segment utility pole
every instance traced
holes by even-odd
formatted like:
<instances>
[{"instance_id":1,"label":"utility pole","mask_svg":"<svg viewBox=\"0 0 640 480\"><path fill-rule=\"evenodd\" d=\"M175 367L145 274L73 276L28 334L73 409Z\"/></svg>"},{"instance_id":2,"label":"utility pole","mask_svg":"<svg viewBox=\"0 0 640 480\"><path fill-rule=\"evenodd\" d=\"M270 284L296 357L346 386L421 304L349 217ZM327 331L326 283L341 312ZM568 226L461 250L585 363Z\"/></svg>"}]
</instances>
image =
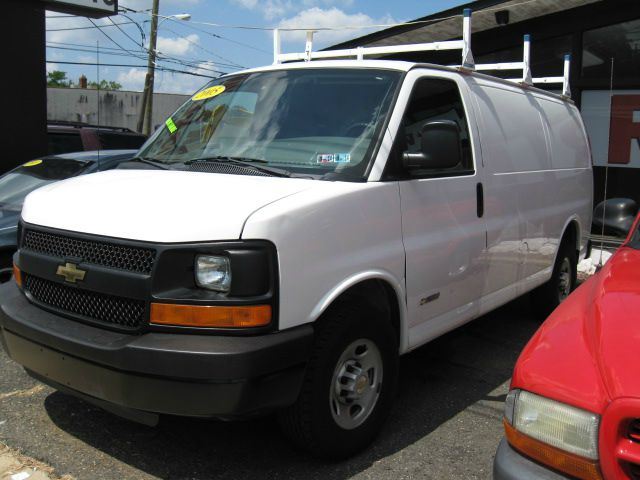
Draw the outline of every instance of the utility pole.
<instances>
[{"instance_id":1,"label":"utility pole","mask_svg":"<svg viewBox=\"0 0 640 480\"><path fill-rule=\"evenodd\" d=\"M153 0L151 26L150 40L147 71L145 82L141 108L137 126L137 130L150 136L152 124L154 82L158 23L159 5L159 0Z\"/></svg>"}]
</instances>

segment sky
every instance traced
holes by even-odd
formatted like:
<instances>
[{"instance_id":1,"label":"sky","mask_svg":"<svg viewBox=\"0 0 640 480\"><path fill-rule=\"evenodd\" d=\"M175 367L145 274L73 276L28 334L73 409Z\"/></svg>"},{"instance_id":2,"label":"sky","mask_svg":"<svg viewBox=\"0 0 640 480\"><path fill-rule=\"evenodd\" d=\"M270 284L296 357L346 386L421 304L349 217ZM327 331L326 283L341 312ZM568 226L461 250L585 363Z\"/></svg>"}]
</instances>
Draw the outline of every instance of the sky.
<instances>
[{"instance_id":1,"label":"sky","mask_svg":"<svg viewBox=\"0 0 640 480\"><path fill-rule=\"evenodd\" d=\"M380 26L408 21L466 3L462 0L385 1L376 0L160 0L160 22L156 49L160 58L158 65L166 70L156 72L155 92L193 94L213 77L247 68L270 64L273 60L272 28L289 28L340 27L333 31L321 31L314 35L314 50L379 30ZM56 12L47 12L47 71L62 70L75 83L82 73L91 81L99 79L121 83L123 90L142 91L146 70L152 0L119 0L119 7L130 11L109 18L97 19L64 15ZM301 31L283 32L282 52L304 52L305 33ZM192 15L190 21L176 20L170 16L185 13ZM77 62L87 65L71 65L63 62ZM96 66L98 56L100 67Z\"/></svg>"}]
</instances>

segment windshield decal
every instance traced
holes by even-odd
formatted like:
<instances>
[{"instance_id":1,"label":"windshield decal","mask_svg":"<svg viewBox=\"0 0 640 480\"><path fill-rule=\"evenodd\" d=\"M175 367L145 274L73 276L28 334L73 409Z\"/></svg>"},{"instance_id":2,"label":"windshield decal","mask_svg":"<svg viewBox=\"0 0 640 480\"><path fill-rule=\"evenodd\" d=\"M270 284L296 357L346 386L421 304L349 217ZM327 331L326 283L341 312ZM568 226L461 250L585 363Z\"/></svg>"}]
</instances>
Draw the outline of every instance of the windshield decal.
<instances>
[{"instance_id":1,"label":"windshield decal","mask_svg":"<svg viewBox=\"0 0 640 480\"><path fill-rule=\"evenodd\" d=\"M166 120L165 124L167 128L171 134L175 133L178 129L171 117L170 118Z\"/></svg>"},{"instance_id":2,"label":"windshield decal","mask_svg":"<svg viewBox=\"0 0 640 480\"><path fill-rule=\"evenodd\" d=\"M214 97L222 93L226 89L224 85L218 85L206 89L194 95L192 98L193 101L198 101L203 100Z\"/></svg>"},{"instance_id":3,"label":"windshield decal","mask_svg":"<svg viewBox=\"0 0 640 480\"><path fill-rule=\"evenodd\" d=\"M40 159L36 159L25 163L21 166L25 167L29 167L36 166L44 162Z\"/></svg>"},{"instance_id":4,"label":"windshield decal","mask_svg":"<svg viewBox=\"0 0 640 480\"><path fill-rule=\"evenodd\" d=\"M351 162L351 157L350 153L334 153L330 154L317 154L317 164L345 164Z\"/></svg>"}]
</instances>

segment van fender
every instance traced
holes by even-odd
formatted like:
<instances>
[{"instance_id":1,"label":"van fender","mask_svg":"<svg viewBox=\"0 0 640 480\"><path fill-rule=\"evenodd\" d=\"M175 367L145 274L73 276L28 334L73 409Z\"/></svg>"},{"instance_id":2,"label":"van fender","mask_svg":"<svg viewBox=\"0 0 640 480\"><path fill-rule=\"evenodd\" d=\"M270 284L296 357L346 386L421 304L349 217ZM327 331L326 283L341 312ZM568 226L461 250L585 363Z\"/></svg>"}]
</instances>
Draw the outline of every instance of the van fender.
<instances>
[{"instance_id":1,"label":"van fender","mask_svg":"<svg viewBox=\"0 0 640 480\"><path fill-rule=\"evenodd\" d=\"M344 279L336 285L323 296L310 313L309 320L314 322L341 296L357 285L368 280L381 280L387 283L392 288L399 306L399 354L405 353L408 349L407 318L406 298L403 285L389 272L384 270L373 269L356 273Z\"/></svg>"},{"instance_id":2,"label":"van fender","mask_svg":"<svg viewBox=\"0 0 640 480\"><path fill-rule=\"evenodd\" d=\"M581 243L582 233L582 227L579 216L574 214L567 219L563 227L562 232L554 257L554 261L552 265L555 265L560 248L561 243L567 233L569 228L572 223L576 223L576 240L575 249L579 252L578 257L578 261L580 261L580 255L583 250Z\"/></svg>"}]
</instances>

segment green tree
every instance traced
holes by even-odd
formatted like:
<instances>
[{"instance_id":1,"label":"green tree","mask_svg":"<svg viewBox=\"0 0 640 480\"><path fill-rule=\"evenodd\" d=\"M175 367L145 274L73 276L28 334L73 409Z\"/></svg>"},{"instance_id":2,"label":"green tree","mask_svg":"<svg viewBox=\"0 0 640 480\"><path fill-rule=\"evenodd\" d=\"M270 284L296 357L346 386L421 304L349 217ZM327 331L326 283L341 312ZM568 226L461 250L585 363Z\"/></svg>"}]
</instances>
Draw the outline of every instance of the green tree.
<instances>
[{"instance_id":1,"label":"green tree","mask_svg":"<svg viewBox=\"0 0 640 480\"><path fill-rule=\"evenodd\" d=\"M62 71L55 70L47 73L47 85L50 87L61 87L68 88L72 86L73 82L66 77L66 72Z\"/></svg>"},{"instance_id":2,"label":"green tree","mask_svg":"<svg viewBox=\"0 0 640 480\"><path fill-rule=\"evenodd\" d=\"M99 88L101 90L120 90L122 87L122 85L115 81L109 81L102 79L99 84L94 81L88 82L88 88L95 89Z\"/></svg>"}]
</instances>

